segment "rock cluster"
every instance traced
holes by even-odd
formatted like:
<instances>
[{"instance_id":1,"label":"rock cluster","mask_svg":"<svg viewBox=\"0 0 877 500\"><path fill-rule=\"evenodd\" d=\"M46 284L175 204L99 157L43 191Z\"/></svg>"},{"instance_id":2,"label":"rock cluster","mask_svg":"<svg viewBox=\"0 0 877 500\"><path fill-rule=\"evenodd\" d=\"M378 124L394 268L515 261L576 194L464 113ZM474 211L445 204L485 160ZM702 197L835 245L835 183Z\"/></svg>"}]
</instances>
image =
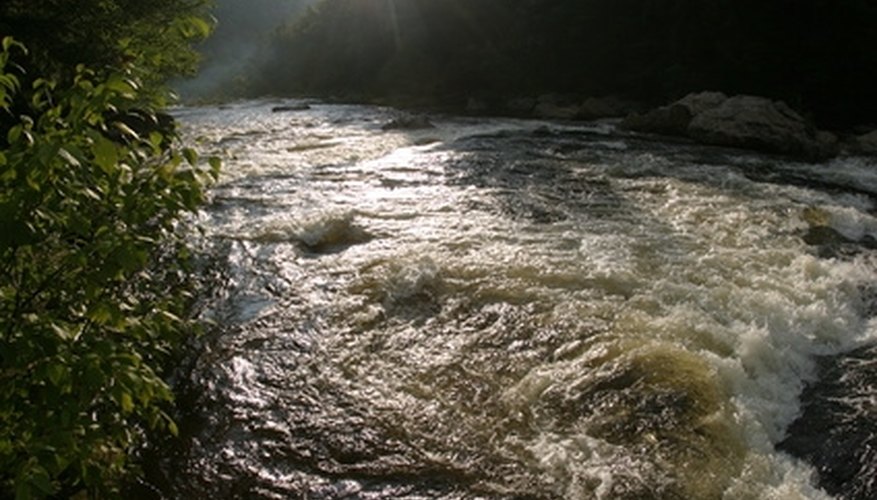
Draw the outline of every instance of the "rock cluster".
<instances>
[{"instance_id":1,"label":"rock cluster","mask_svg":"<svg viewBox=\"0 0 877 500\"><path fill-rule=\"evenodd\" d=\"M544 94L537 97L527 96L512 97L504 100L486 101L472 97L468 99L465 108L466 112L472 114L494 113L529 118L534 118L550 120L593 120L605 118L621 118L641 108L639 104L613 96L595 97L586 97L576 94Z\"/></svg>"},{"instance_id":2,"label":"rock cluster","mask_svg":"<svg viewBox=\"0 0 877 500\"><path fill-rule=\"evenodd\" d=\"M687 137L704 144L735 147L789 155L810 160L822 160L836 155L839 150L838 139L832 134L818 130L800 115L784 103L761 97L743 95L730 97L718 92L704 92L689 95L669 105L641 114L632 114L623 120L621 127L629 130Z\"/></svg>"},{"instance_id":3,"label":"rock cluster","mask_svg":"<svg viewBox=\"0 0 877 500\"><path fill-rule=\"evenodd\" d=\"M868 133L856 136L850 141L849 148L851 151L857 154L872 155L877 155L877 129Z\"/></svg>"},{"instance_id":4,"label":"rock cluster","mask_svg":"<svg viewBox=\"0 0 877 500\"><path fill-rule=\"evenodd\" d=\"M846 499L877 499L877 405L873 404L873 389L877 374L877 345L868 345L847 353L818 359L819 378L805 388L801 397L801 413L798 419L789 426L786 439L778 444L778 448L810 463L814 467L818 484L830 494ZM874 289L862 290L873 309Z\"/></svg>"},{"instance_id":5,"label":"rock cluster","mask_svg":"<svg viewBox=\"0 0 877 500\"><path fill-rule=\"evenodd\" d=\"M555 94L546 94L534 99L511 99L506 104L506 109L521 114L529 114L537 118L546 119L589 120L604 118L624 117L638 108L637 104L612 96L582 98L578 96L567 96Z\"/></svg>"}]
</instances>

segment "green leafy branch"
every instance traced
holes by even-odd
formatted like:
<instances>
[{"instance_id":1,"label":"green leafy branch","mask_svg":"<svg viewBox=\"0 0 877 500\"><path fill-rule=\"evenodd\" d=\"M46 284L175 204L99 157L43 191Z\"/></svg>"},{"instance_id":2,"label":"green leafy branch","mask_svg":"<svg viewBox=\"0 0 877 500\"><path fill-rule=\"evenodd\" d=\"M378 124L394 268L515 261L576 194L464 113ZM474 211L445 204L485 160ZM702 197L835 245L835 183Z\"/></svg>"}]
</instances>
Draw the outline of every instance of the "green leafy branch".
<instances>
[{"instance_id":1,"label":"green leafy branch","mask_svg":"<svg viewBox=\"0 0 877 500\"><path fill-rule=\"evenodd\" d=\"M26 93L10 67L15 50L23 54L24 47L7 37L0 53L0 112L21 112L6 132L0 160L0 489L23 499L83 493L95 496L113 495L128 467L127 454L149 429L177 430L166 409L174 397L160 372L185 335L198 331L188 314L192 294L184 287L188 270L186 242L179 231L180 223L206 200L206 187L218 174L218 160L202 161L194 151L177 146L173 127L162 127L160 114L144 105L136 71L120 71L103 76L79 66L71 85L64 87L49 79L35 79Z\"/></svg>"}]
</instances>

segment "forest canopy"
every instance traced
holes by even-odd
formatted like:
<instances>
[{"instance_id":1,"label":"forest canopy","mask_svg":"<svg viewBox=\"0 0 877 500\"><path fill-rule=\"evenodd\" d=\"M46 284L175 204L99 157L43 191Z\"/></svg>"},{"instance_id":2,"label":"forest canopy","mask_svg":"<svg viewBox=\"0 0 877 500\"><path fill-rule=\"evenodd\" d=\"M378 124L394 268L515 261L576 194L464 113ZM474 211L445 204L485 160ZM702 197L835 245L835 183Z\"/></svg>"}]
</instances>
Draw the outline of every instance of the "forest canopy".
<instances>
[{"instance_id":1,"label":"forest canopy","mask_svg":"<svg viewBox=\"0 0 877 500\"><path fill-rule=\"evenodd\" d=\"M260 63L250 71L250 93L331 95L355 99L393 98L423 103L454 104L472 96L487 99L548 92L571 92L591 96L614 95L660 104L693 91L710 90L761 95L782 100L829 126L842 126L873 121L877 108L877 91L872 84L877 74L877 3L867 0L531 0L323 0L305 16L277 31Z\"/></svg>"}]
</instances>

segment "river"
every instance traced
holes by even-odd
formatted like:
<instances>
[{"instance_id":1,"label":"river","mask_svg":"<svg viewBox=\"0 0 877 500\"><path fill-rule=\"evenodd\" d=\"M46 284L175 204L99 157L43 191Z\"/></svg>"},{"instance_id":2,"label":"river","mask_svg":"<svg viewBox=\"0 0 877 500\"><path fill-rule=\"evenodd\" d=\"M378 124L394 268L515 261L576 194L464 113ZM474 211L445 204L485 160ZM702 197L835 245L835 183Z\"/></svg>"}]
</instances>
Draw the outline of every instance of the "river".
<instances>
[{"instance_id":1,"label":"river","mask_svg":"<svg viewBox=\"0 0 877 500\"><path fill-rule=\"evenodd\" d=\"M432 128L412 131L383 129L401 112L377 107L315 103L299 111L271 112L271 107L296 101L247 101L221 107L186 108L175 111L187 138L204 152L224 158L224 174L200 220L203 244L214 255L217 285L205 316L214 325L177 383L183 392L182 440L162 453L154 485L170 498L333 498L808 499L834 498L826 468L787 445L809 428L798 420L829 366L845 381L844 353L865 349L877 338L877 244L877 167L863 158L844 158L820 165L617 132L612 122L570 123L431 115ZM867 376L830 396L847 414L836 416L860 434L837 453L873 442L874 377ZM860 475L875 471L873 453L862 455ZM802 441L819 450L826 435L815 433ZM875 358L864 355L857 366L873 366Z\"/></svg>"}]
</instances>

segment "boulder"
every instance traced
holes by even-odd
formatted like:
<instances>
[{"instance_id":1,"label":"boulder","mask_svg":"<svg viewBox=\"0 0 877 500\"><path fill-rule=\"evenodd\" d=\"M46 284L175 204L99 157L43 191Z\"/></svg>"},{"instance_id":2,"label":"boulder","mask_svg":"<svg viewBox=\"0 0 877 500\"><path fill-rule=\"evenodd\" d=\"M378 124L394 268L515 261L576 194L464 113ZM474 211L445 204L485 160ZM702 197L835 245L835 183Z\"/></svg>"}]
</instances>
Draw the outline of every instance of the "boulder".
<instances>
[{"instance_id":1,"label":"boulder","mask_svg":"<svg viewBox=\"0 0 877 500\"><path fill-rule=\"evenodd\" d=\"M743 148L799 156L809 159L818 159L830 156L832 152L829 138L823 135L824 144L817 136L817 131L808 124L806 120L784 103L753 96L736 96L727 99L718 106L707 109L695 115L687 128L686 135L702 143Z\"/></svg>"},{"instance_id":2,"label":"boulder","mask_svg":"<svg viewBox=\"0 0 877 500\"><path fill-rule=\"evenodd\" d=\"M581 96L574 94L550 93L539 95L536 100L536 104L552 104L560 106L567 106L579 102Z\"/></svg>"},{"instance_id":3,"label":"boulder","mask_svg":"<svg viewBox=\"0 0 877 500\"><path fill-rule=\"evenodd\" d=\"M877 155L877 130L872 131L872 132L860 135L855 137L852 143L852 148L853 152L858 154Z\"/></svg>"},{"instance_id":4,"label":"boulder","mask_svg":"<svg viewBox=\"0 0 877 500\"><path fill-rule=\"evenodd\" d=\"M686 136L690 123L696 115L719 106L729 98L721 92L702 92L690 94L676 102L641 114L632 114L627 116L620 125L624 129L668 135Z\"/></svg>"},{"instance_id":5,"label":"boulder","mask_svg":"<svg viewBox=\"0 0 877 500\"><path fill-rule=\"evenodd\" d=\"M841 150L841 142L839 137L834 133L826 131L817 130L815 136L819 149L817 156L819 158L829 158L838 155Z\"/></svg>"},{"instance_id":6,"label":"boulder","mask_svg":"<svg viewBox=\"0 0 877 500\"><path fill-rule=\"evenodd\" d=\"M505 108L509 111L515 114L520 114L522 115L531 113L535 107L537 102L536 99L527 97L518 97L516 98L512 98L506 101Z\"/></svg>"},{"instance_id":7,"label":"boulder","mask_svg":"<svg viewBox=\"0 0 877 500\"><path fill-rule=\"evenodd\" d=\"M574 119L578 117L580 112L579 106L574 104L560 104L549 102L539 102L533 109L533 113L536 117L544 119Z\"/></svg>"},{"instance_id":8,"label":"boulder","mask_svg":"<svg viewBox=\"0 0 877 500\"><path fill-rule=\"evenodd\" d=\"M632 114L623 120L621 127L630 130L686 137L705 144L734 147L791 155L810 160L820 160L836 155L839 149L837 137L830 133L817 131L801 116L784 103L761 97L743 95L730 97L718 92L702 92L689 95L669 105L658 108L643 114Z\"/></svg>"},{"instance_id":9,"label":"boulder","mask_svg":"<svg viewBox=\"0 0 877 500\"><path fill-rule=\"evenodd\" d=\"M605 97L592 97L585 99L580 105L578 119L591 120L603 118L611 118L622 117L629 114L637 108L637 104L611 96Z\"/></svg>"},{"instance_id":10,"label":"boulder","mask_svg":"<svg viewBox=\"0 0 877 500\"><path fill-rule=\"evenodd\" d=\"M694 116L684 107L673 104L668 106L660 107L642 114L636 113L629 115L621 122L620 127L627 130L677 136L685 136L689 125Z\"/></svg>"},{"instance_id":11,"label":"boulder","mask_svg":"<svg viewBox=\"0 0 877 500\"><path fill-rule=\"evenodd\" d=\"M479 114L488 111L489 105L484 101L480 99L473 97L468 97L465 109L467 113Z\"/></svg>"},{"instance_id":12,"label":"boulder","mask_svg":"<svg viewBox=\"0 0 877 500\"><path fill-rule=\"evenodd\" d=\"M722 105L729 97L721 92L707 91L706 92L694 93L688 95L673 104L684 107L692 116L696 116L704 112Z\"/></svg>"}]
</instances>

